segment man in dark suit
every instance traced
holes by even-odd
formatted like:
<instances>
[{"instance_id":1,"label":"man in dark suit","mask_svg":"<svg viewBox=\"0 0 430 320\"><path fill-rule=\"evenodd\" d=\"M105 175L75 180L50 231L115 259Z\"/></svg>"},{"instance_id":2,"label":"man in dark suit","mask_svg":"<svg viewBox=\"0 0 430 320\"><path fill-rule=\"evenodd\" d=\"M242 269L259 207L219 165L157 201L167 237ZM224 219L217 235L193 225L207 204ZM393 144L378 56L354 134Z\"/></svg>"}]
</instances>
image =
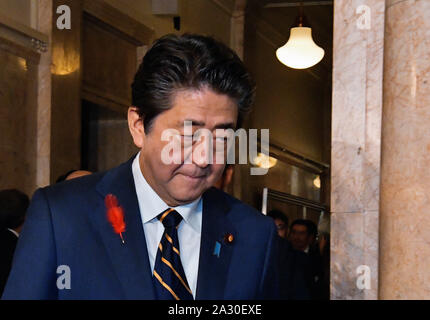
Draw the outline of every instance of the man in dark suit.
<instances>
[{"instance_id":1,"label":"man in dark suit","mask_svg":"<svg viewBox=\"0 0 430 320\"><path fill-rule=\"evenodd\" d=\"M309 300L311 297L306 275L309 268L309 262L308 258L304 252L294 249L289 241L287 240L289 223L288 218L281 210L272 210L267 213L267 216L273 219L277 228L278 234L280 238L280 249L279 253L281 270L280 271L281 296L283 299L294 300Z\"/></svg>"},{"instance_id":2,"label":"man in dark suit","mask_svg":"<svg viewBox=\"0 0 430 320\"><path fill-rule=\"evenodd\" d=\"M14 253L19 235L20 232L25 219L25 214L29 204L29 199L27 195L20 191L15 189L10 189L6 190L0 191L0 296L3 291L5 285L11 268Z\"/></svg>"},{"instance_id":3,"label":"man in dark suit","mask_svg":"<svg viewBox=\"0 0 430 320\"><path fill-rule=\"evenodd\" d=\"M311 220L301 219L296 219L291 225L289 237L292 247L296 250L304 253L308 260L307 267L305 271L305 276L312 300L323 300L327 299L325 294L328 283L324 282L326 278L324 274L323 258L318 247L315 242L317 235L317 226Z\"/></svg>"},{"instance_id":4,"label":"man in dark suit","mask_svg":"<svg viewBox=\"0 0 430 320\"><path fill-rule=\"evenodd\" d=\"M278 242L274 223L260 213L212 186L222 175L225 163L211 160L221 150L227 150L226 139L217 129L237 129L254 100L254 85L242 62L232 50L212 38L196 35L167 35L156 41L145 56L132 85L133 106L128 109L128 119L131 135L140 152L127 162L107 172L90 175L38 190L34 195L17 249L11 273L3 297L8 299L275 299L279 297L277 259ZM212 145L217 147L212 154Z\"/></svg>"}]
</instances>

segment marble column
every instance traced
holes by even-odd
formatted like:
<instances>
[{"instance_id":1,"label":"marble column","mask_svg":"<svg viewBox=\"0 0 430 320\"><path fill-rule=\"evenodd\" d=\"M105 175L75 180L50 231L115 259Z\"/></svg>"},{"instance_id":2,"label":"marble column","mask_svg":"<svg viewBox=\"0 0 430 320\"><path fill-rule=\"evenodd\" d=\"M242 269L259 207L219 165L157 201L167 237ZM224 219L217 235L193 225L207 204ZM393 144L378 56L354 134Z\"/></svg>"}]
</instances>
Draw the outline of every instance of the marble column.
<instances>
[{"instance_id":1,"label":"marble column","mask_svg":"<svg viewBox=\"0 0 430 320\"><path fill-rule=\"evenodd\" d=\"M331 196L331 282L330 287L331 299L378 299L378 249L380 161L382 98L385 0L343 0L334 2L333 84L332 115Z\"/></svg>"},{"instance_id":2,"label":"marble column","mask_svg":"<svg viewBox=\"0 0 430 320\"><path fill-rule=\"evenodd\" d=\"M50 144L51 130L51 82L52 40L52 19L53 15L52 0L41 0L37 2L37 29L49 37L47 51L42 53L38 69L38 75L37 120L37 133L36 137L37 141L36 174L36 187L43 187L50 184L50 154L51 148Z\"/></svg>"},{"instance_id":3,"label":"marble column","mask_svg":"<svg viewBox=\"0 0 430 320\"><path fill-rule=\"evenodd\" d=\"M10 17L10 13L7 9L8 14L0 16L0 100L0 165L2 169L0 173L0 189L16 188L31 196L37 186L38 170L37 164L39 153L39 131L40 124L38 123L39 101L38 89L41 82L40 77L41 62L44 56L44 49L48 41L48 36L16 21Z\"/></svg>"},{"instance_id":4,"label":"marble column","mask_svg":"<svg viewBox=\"0 0 430 320\"><path fill-rule=\"evenodd\" d=\"M429 213L430 199L430 0L386 0L386 17L384 83L384 94L382 144L380 241L380 269L379 282L381 299L430 299L430 217Z\"/></svg>"}]
</instances>

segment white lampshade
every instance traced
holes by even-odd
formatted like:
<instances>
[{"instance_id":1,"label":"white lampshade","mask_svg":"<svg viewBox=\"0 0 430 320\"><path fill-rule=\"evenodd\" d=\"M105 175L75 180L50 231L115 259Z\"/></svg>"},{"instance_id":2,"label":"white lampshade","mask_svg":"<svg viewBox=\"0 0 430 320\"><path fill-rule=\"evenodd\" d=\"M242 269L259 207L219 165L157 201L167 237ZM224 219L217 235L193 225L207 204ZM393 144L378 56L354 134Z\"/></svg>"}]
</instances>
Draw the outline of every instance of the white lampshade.
<instances>
[{"instance_id":1,"label":"white lampshade","mask_svg":"<svg viewBox=\"0 0 430 320\"><path fill-rule=\"evenodd\" d=\"M312 37L312 29L308 27L295 27L291 28L290 37L287 43L283 46L277 49L276 55L280 62L281 62L287 66L296 69L305 69L313 66L320 62L324 56L325 52L322 48L316 45Z\"/></svg>"},{"instance_id":2,"label":"white lampshade","mask_svg":"<svg viewBox=\"0 0 430 320\"><path fill-rule=\"evenodd\" d=\"M321 187L321 181L320 176L318 176L313 180L313 184L316 188L320 189Z\"/></svg>"},{"instance_id":3,"label":"white lampshade","mask_svg":"<svg viewBox=\"0 0 430 320\"><path fill-rule=\"evenodd\" d=\"M275 166L277 162L277 159L270 156L266 155L262 153L258 153L256 157L252 160L253 164L257 166L262 168L267 169L271 168Z\"/></svg>"}]
</instances>

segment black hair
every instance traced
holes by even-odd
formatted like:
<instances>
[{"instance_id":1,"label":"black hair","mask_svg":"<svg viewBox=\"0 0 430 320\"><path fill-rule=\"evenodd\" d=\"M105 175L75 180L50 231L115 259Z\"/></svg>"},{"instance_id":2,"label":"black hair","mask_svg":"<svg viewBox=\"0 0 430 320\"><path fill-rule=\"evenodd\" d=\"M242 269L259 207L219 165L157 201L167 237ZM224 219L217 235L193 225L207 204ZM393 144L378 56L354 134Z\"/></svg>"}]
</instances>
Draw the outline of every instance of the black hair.
<instances>
[{"instance_id":1,"label":"black hair","mask_svg":"<svg viewBox=\"0 0 430 320\"><path fill-rule=\"evenodd\" d=\"M270 217L275 220L276 219L278 219L282 221L288 226L289 221L288 218L282 211L278 210L272 210L267 213L268 218L269 217Z\"/></svg>"},{"instance_id":2,"label":"black hair","mask_svg":"<svg viewBox=\"0 0 430 320\"><path fill-rule=\"evenodd\" d=\"M219 94L225 94L237 103L239 113L237 121L237 127L241 126L245 115L249 112L255 98L255 83L242 62L235 52L224 44L208 36L193 34L176 35L169 34L157 39L144 57L134 78L132 85L132 105L138 108L138 114L143 120L145 133L149 132L154 119L161 113L171 108L173 95L177 90L186 89L202 89L207 87Z\"/></svg>"},{"instance_id":3,"label":"black hair","mask_svg":"<svg viewBox=\"0 0 430 320\"><path fill-rule=\"evenodd\" d=\"M294 225L301 225L306 226L308 235L312 235L312 236L316 237L318 232L316 224L313 221L305 219L297 219L295 220L294 220L290 227L292 229Z\"/></svg>"},{"instance_id":4,"label":"black hair","mask_svg":"<svg viewBox=\"0 0 430 320\"><path fill-rule=\"evenodd\" d=\"M18 190L14 189L9 189L0 191L0 227L14 229L18 227L24 223L25 215L29 205L29 200L28 196L24 193Z\"/></svg>"},{"instance_id":5,"label":"black hair","mask_svg":"<svg viewBox=\"0 0 430 320\"><path fill-rule=\"evenodd\" d=\"M56 183L62 182L66 180L69 175L79 170L73 169L62 175L57 178Z\"/></svg>"}]
</instances>

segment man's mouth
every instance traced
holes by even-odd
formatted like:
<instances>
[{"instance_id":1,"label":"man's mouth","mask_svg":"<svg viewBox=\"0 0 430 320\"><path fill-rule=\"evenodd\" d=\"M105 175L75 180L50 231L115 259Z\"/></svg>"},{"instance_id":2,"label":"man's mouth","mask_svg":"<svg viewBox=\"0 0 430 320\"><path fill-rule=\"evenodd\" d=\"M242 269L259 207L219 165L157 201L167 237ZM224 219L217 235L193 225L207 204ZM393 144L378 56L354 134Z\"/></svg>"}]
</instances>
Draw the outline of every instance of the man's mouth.
<instances>
[{"instance_id":1,"label":"man's mouth","mask_svg":"<svg viewBox=\"0 0 430 320\"><path fill-rule=\"evenodd\" d=\"M202 179L206 177L206 175L190 175L184 174L182 175L189 179L193 180L197 180Z\"/></svg>"}]
</instances>

